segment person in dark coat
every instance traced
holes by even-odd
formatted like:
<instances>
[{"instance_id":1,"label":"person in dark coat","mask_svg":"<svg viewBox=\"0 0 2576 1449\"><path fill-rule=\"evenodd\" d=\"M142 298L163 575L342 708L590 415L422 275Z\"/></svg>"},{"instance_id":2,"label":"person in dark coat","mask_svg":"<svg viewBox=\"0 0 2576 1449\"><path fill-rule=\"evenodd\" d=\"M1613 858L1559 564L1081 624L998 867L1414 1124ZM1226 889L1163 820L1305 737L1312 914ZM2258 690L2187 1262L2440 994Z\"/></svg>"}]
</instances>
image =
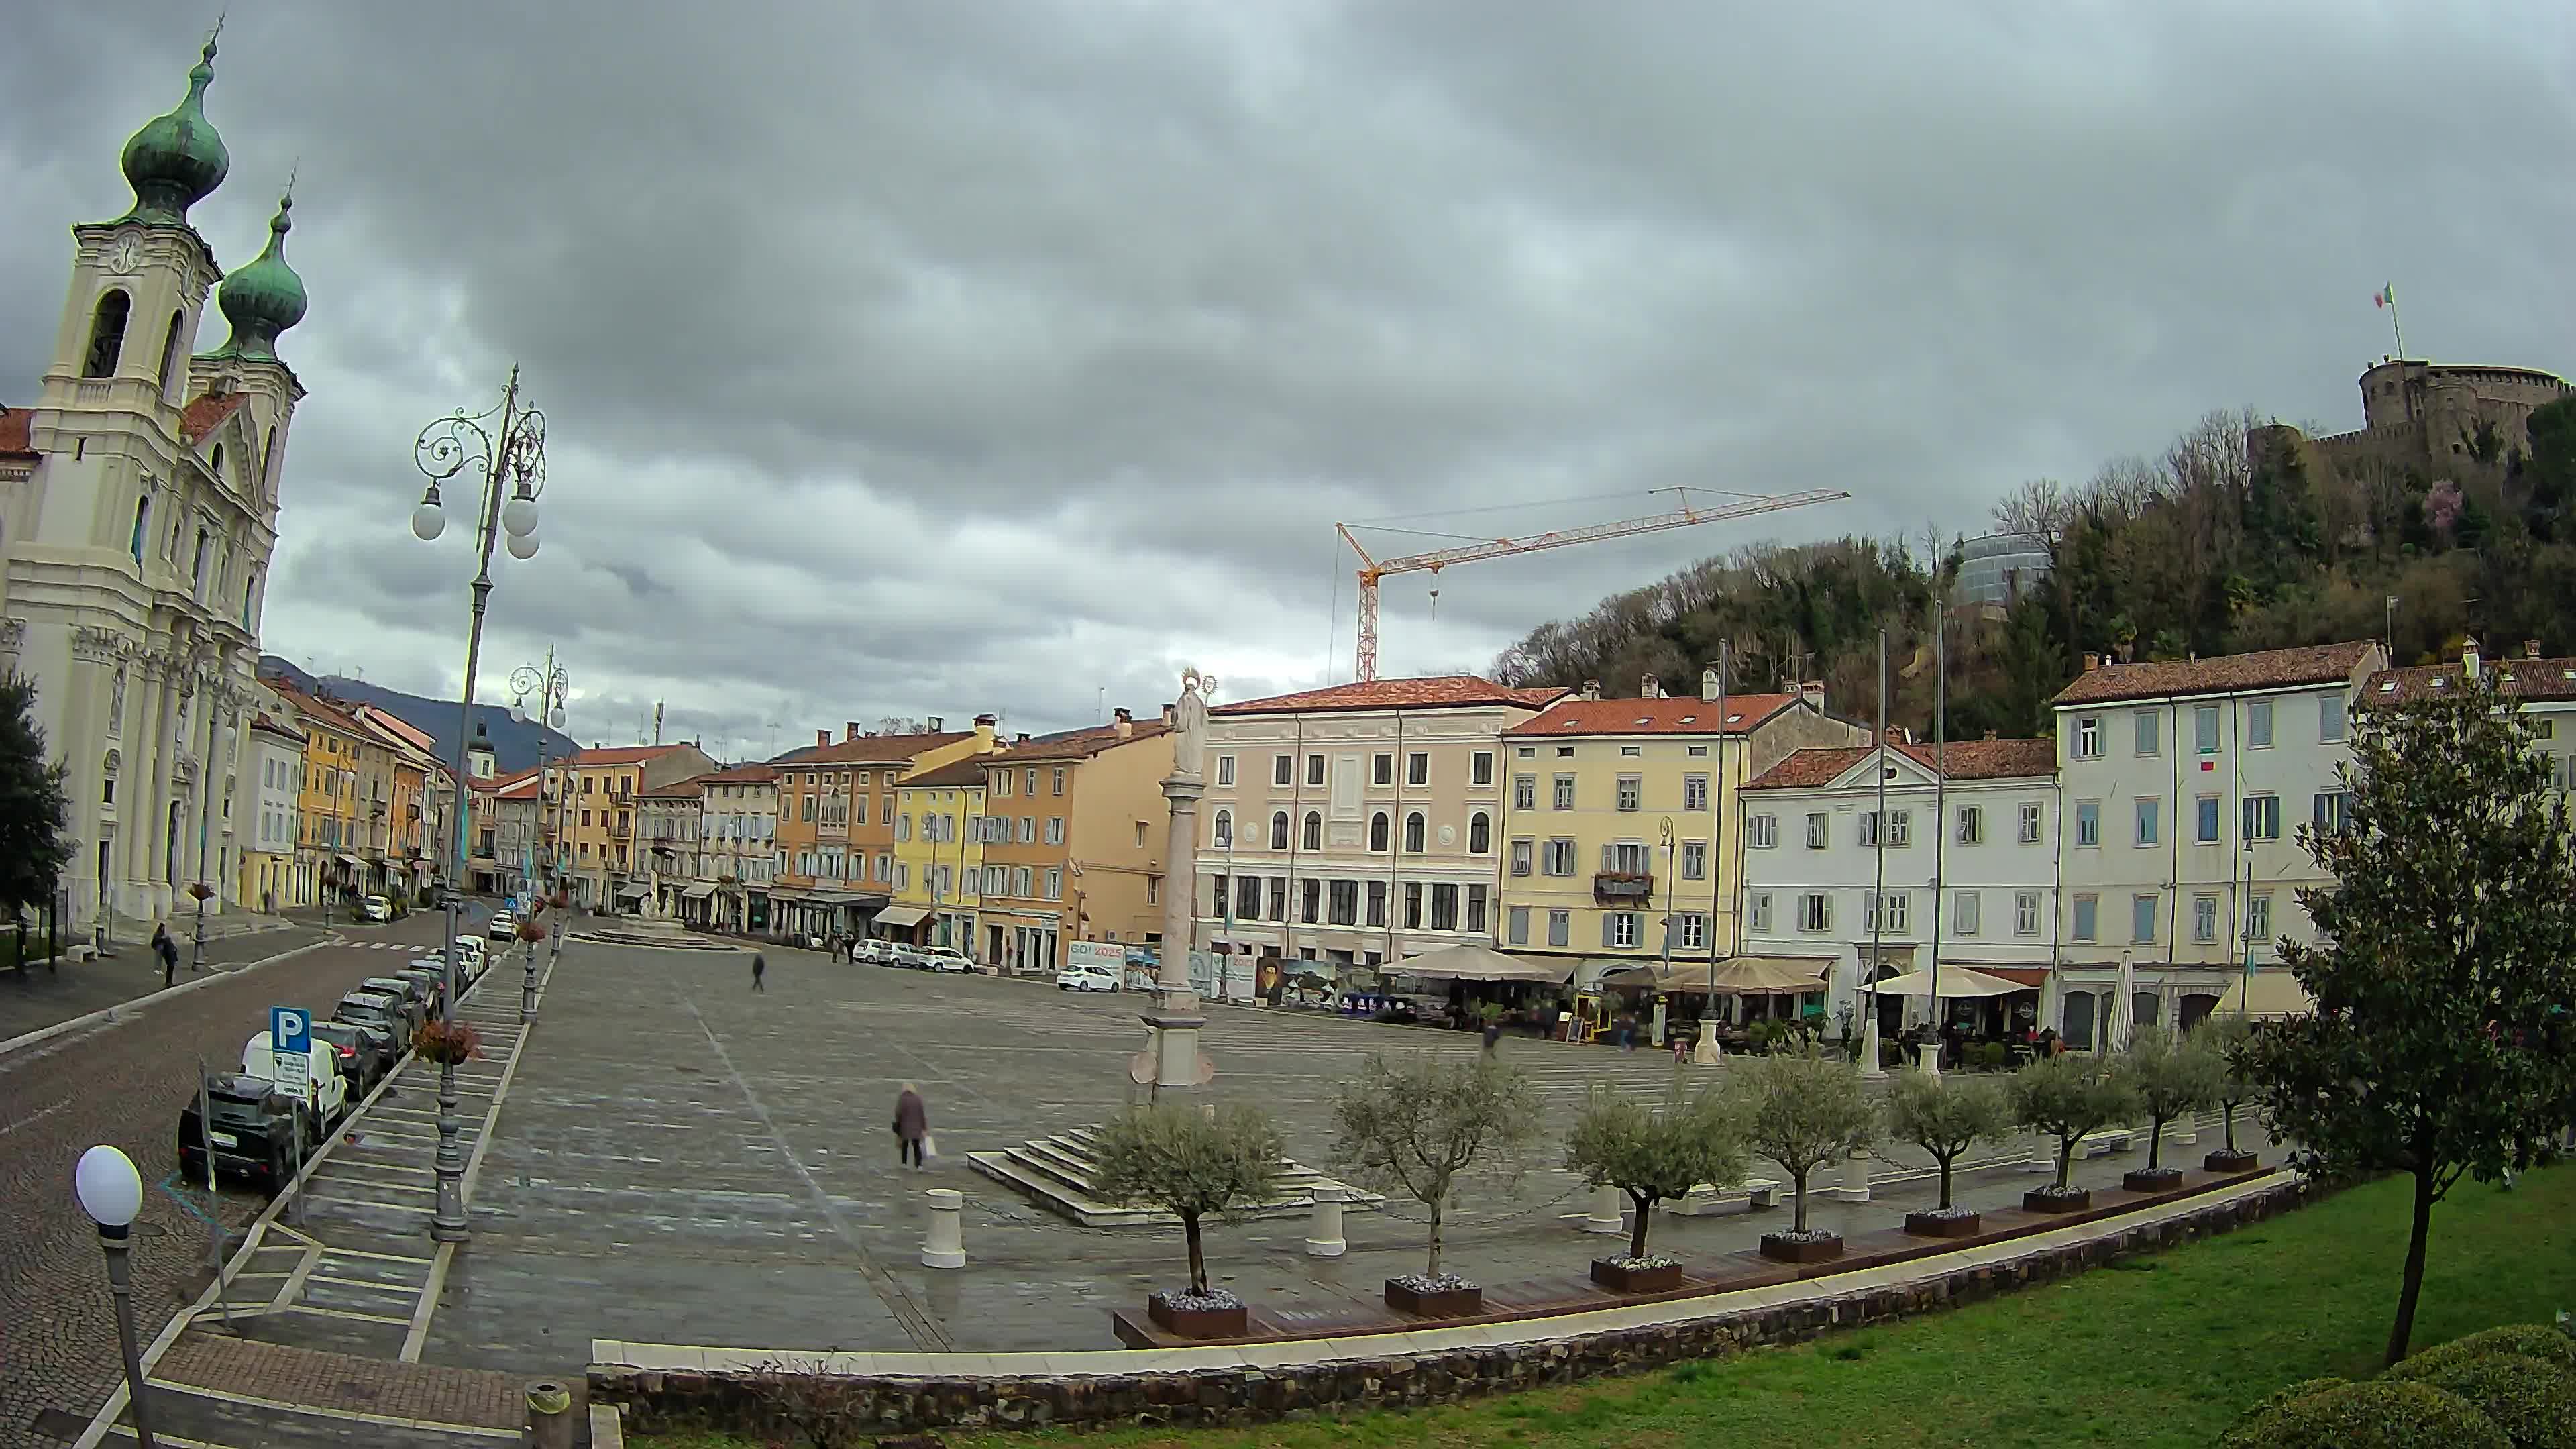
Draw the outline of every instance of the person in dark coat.
<instances>
[{"instance_id":1,"label":"person in dark coat","mask_svg":"<svg viewBox=\"0 0 2576 1449\"><path fill-rule=\"evenodd\" d=\"M161 959L164 969L164 982L165 988L173 984L179 955L175 942L170 936L165 922L156 924L155 931L150 943L150 949Z\"/></svg>"},{"instance_id":2,"label":"person in dark coat","mask_svg":"<svg viewBox=\"0 0 2576 1449\"><path fill-rule=\"evenodd\" d=\"M766 994L763 981L765 970L765 957L755 951L752 961L752 990Z\"/></svg>"},{"instance_id":3,"label":"person in dark coat","mask_svg":"<svg viewBox=\"0 0 2576 1449\"><path fill-rule=\"evenodd\" d=\"M902 1086L896 1103L892 1129L899 1142L899 1165L908 1164L920 1171L924 1166L923 1141L928 1136L926 1105L914 1083L906 1082Z\"/></svg>"}]
</instances>

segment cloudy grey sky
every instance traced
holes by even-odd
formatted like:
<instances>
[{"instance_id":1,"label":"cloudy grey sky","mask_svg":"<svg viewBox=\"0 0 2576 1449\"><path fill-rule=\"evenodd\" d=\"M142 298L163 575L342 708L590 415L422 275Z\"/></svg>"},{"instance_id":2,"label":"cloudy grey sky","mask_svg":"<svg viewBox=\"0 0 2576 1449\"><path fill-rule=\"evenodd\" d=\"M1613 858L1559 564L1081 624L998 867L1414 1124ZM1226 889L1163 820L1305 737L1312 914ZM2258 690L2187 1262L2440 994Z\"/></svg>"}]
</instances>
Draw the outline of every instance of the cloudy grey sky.
<instances>
[{"instance_id":1,"label":"cloudy grey sky","mask_svg":"<svg viewBox=\"0 0 2576 1449\"><path fill-rule=\"evenodd\" d=\"M235 1L209 105L234 164L195 219L227 265L249 261L289 166L301 168L291 252L313 306L281 348L310 390L294 432L265 642L295 660L431 693L460 681L468 546L411 541L412 434L441 411L492 401L512 360L552 423L543 553L500 569L486 659L503 670L559 644L577 684L576 735L629 742L658 696L674 730L738 755L852 719L995 711L1033 732L1168 697L1181 663L1214 669L1233 698L1348 676L1353 592L1333 520L1530 504L1419 528L1518 531L1655 510L1654 487L1848 488L1852 504L1495 563L1386 585L1386 671L1476 668L1531 625L1750 538L1977 527L2003 487L2156 446L2209 407L2245 405L2339 429L2359 424L2353 377L2393 345L2370 293L2394 281L2417 354L2572 368L2576 13L2561 4L1837 4L946 0L374 5ZM0 401L32 399L59 313L72 224L122 212L121 142L178 99L212 2L26 6L1 53Z\"/></svg>"}]
</instances>

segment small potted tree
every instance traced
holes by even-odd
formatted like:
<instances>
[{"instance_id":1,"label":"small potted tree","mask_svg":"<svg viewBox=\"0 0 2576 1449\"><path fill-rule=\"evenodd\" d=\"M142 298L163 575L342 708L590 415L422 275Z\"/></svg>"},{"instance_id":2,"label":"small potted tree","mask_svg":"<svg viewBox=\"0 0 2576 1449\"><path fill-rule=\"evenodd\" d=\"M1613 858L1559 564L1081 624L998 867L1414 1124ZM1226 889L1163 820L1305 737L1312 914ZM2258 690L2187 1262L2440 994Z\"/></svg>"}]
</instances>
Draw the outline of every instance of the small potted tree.
<instances>
[{"instance_id":1,"label":"small potted tree","mask_svg":"<svg viewBox=\"0 0 2576 1449\"><path fill-rule=\"evenodd\" d=\"M1680 1287L1683 1266L1677 1258L1647 1256L1646 1243L1656 1203L1682 1197L1698 1184L1731 1185L1744 1179L1746 1157L1740 1130L1715 1092L1703 1091L1685 1103L1657 1111L1596 1086L1578 1116L1567 1140L1564 1166L1594 1188L1615 1187L1628 1196L1635 1216L1626 1256L1593 1260L1590 1271L1593 1283L1618 1293L1653 1293Z\"/></svg>"},{"instance_id":2,"label":"small potted tree","mask_svg":"<svg viewBox=\"0 0 2576 1449\"><path fill-rule=\"evenodd\" d=\"M1935 1159L1939 1169L1939 1205L1933 1210L1907 1212L1903 1230L1912 1235L1951 1238L1973 1236L1982 1226L1979 1213L1953 1204L1954 1163L1977 1143L2002 1139L2010 1130L2013 1119L2001 1085L1989 1079L1910 1072L1897 1076L1887 1102L1891 1136L1922 1148Z\"/></svg>"},{"instance_id":3,"label":"small potted tree","mask_svg":"<svg viewBox=\"0 0 2576 1449\"><path fill-rule=\"evenodd\" d=\"M2256 1086L2238 1066L2244 1051L2253 1036L2253 1026L2245 1016L2213 1017L2195 1033L2201 1045L2219 1058L2217 1105L2222 1113L2223 1147L2204 1156L2203 1170L2219 1174L2247 1173L2260 1166L2260 1158L2253 1152L2240 1149L2236 1138L2235 1111L2255 1097Z\"/></svg>"},{"instance_id":4,"label":"small potted tree","mask_svg":"<svg viewBox=\"0 0 2576 1449\"><path fill-rule=\"evenodd\" d=\"M1743 1059L1728 1082L1740 1098L1734 1115L1742 1122L1751 1153L1777 1164L1791 1181L1795 1198L1791 1229L1761 1235L1760 1252L1774 1260L1802 1263L1828 1261L1841 1255L1844 1243L1838 1234L1808 1227L1809 1183L1815 1172L1868 1149L1877 1134L1879 1112L1852 1063L1810 1040L1783 1040L1767 1055Z\"/></svg>"},{"instance_id":5,"label":"small potted tree","mask_svg":"<svg viewBox=\"0 0 2576 1449\"><path fill-rule=\"evenodd\" d=\"M2108 1061L2070 1053L2036 1059L2015 1074L2008 1089L2014 1121L2058 1142L2056 1173L2050 1185L2025 1193L2024 1210L2036 1212L2074 1212L2090 1207L2090 1191L2073 1186L2071 1176L2075 1144L2086 1134L2130 1116L2135 1101L2127 1085Z\"/></svg>"},{"instance_id":6,"label":"small potted tree","mask_svg":"<svg viewBox=\"0 0 2576 1449\"><path fill-rule=\"evenodd\" d=\"M1215 1108L1171 1103L1134 1108L1104 1125L1094 1137L1095 1189L1106 1202L1157 1207L1180 1218L1187 1247L1190 1282L1185 1293L1157 1292L1148 1299L1152 1321L1175 1335L1196 1338L1240 1337L1248 1331L1248 1310L1238 1295L1209 1285L1202 1234L1202 1220L1257 1205L1275 1196L1283 1157L1282 1143L1265 1113L1244 1103Z\"/></svg>"},{"instance_id":7,"label":"small potted tree","mask_svg":"<svg viewBox=\"0 0 2576 1449\"><path fill-rule=\"evenodd\" d=\"M1382 1293L1390 1308L1432 1317L1462 1317L1482 1311L1481 1287L1442 1269L1444 1212L1461 1177L1476 1175L1503 1186L1518 1176L1524 1150L1536 1133L1539 1110L1536 1091L1527 1074L1490 1058L1445 1061L1426 1054L1398 1065L1373 1055L1336 1096L1334 1114L1338 1135L1334 1153L1352 1178L1377 1191L1404 1194L1425 1205L1429 1225L1426 1264L1421 1272L1386 1279Z\"/></svg>"},{"instance_id":8,"label":"small potted tree","mask_svg":"<svg viewBox=\"0 0 2576 1449\"><path fill-rule=\"evenodd\" d=\"M2199 1041L2179 1039L2159 1029L2140 1033L2115 1066L2150 1125L2148 1165L2123 1175L2124 1191L2150 1193L2169 1191L2181 1183L2182 1169L2161 1164L2162 1135L2168 1123L2217 1101L2224 1064Z\"/></svg>"}]
</instances>

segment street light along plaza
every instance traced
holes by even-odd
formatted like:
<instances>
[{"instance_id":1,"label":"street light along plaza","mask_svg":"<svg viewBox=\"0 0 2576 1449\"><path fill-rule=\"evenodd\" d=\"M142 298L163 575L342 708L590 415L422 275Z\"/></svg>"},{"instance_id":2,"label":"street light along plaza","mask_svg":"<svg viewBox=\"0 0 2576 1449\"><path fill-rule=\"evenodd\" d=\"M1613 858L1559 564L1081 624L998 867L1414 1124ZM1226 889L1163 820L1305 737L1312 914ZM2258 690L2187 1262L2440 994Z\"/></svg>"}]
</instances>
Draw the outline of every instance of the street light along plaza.
<instances>
[{"instance_id":1,"label":"street light along plaza","mask_svg":"<svg viewBox=\"0 0 2576 1449\"><path fill-rule=\"evenodd\" d=\"M543 670L532 664L515 669L508 680L514 697L512 719L525 722L524 702L531 693L539 695L540 839L548 852L544 874L528 881L528 894L534 895L541 889L549 902L554 897L564 864L557 857L564 791L549 789L544 768L548 730L563 726L570 684L566 671L554 663L554 651L550 645ZM522 946L524 974L521 1019L523 1028L534 1020L536 987L535 941L527 941ZM554 944L550 962L559 958L569 905L553 923ZM546 807L550 794L557 811L550 823Z\"/></svg>"},{"instance_id":2,"label":"street light along plaza","mask_svg":"<svg viewBox=\"0 0 2576 1449\"><path fill-rule=\"evenodd\" d=\"M459 973L458 944L461 883L468 878L466 818L470 779L468 757L481 637L491 585L493 544L505 535L509 555L525 561L537 553L538 498L544 487L544 414L520 403L514 365L499 406L479 414L458 413L432 422L415 439L415 464L430 481L410 520L413 533L424 543L438 539L445 527L440 485L464 472L480 472L482 491L475 517L476 570L470 586L471 609L454 765L458 804L457 823L447 847L443 1023L453 1032ZM463 1242L471 1235L462 1200L463 1155L460 1147L456 1066L452 1053L441 1053L435 1164L436 1204L430 1233L437 1242Z\"/></svg>"}]
</instances>

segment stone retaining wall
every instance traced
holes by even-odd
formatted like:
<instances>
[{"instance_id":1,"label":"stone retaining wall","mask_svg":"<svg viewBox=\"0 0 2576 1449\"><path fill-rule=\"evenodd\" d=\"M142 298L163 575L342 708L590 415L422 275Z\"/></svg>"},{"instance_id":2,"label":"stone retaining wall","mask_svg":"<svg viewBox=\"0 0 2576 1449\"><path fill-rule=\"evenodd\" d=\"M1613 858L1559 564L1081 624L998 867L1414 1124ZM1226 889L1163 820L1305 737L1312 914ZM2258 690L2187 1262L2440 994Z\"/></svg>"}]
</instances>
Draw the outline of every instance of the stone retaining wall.
<instances>
[{"instance_id":1,"label":"stone retaining wall","mask_svg":"<svg viewBox=\"0 0 2576 1449\"><path fill-rule=\"evenodd\" d=\"M1831 1278L1812 1280L1814 1298L1679 1321L1506 1345L1283 1366L1068 1377L851 1377L830 1379L824 1392L870 1430L889 1433L953 1427L1236 1425L1371 1408L1420 1406L1547 1386L1810 1339L1822 1333L1948 1308L2071 1276L2120 1257L2163 1249L2266 1219L2308 1202L2315 1190L2294 1181L2093 1239L2036 1250L2004 1260L1928 1271L1906 1283L1835 1294ZM783 1427L752 1375L646 1371L603 1365L590 1370L590 1402L629 1404L641 1433L700 1426L755 1432Z\"/></svg>"}]
</instances>

